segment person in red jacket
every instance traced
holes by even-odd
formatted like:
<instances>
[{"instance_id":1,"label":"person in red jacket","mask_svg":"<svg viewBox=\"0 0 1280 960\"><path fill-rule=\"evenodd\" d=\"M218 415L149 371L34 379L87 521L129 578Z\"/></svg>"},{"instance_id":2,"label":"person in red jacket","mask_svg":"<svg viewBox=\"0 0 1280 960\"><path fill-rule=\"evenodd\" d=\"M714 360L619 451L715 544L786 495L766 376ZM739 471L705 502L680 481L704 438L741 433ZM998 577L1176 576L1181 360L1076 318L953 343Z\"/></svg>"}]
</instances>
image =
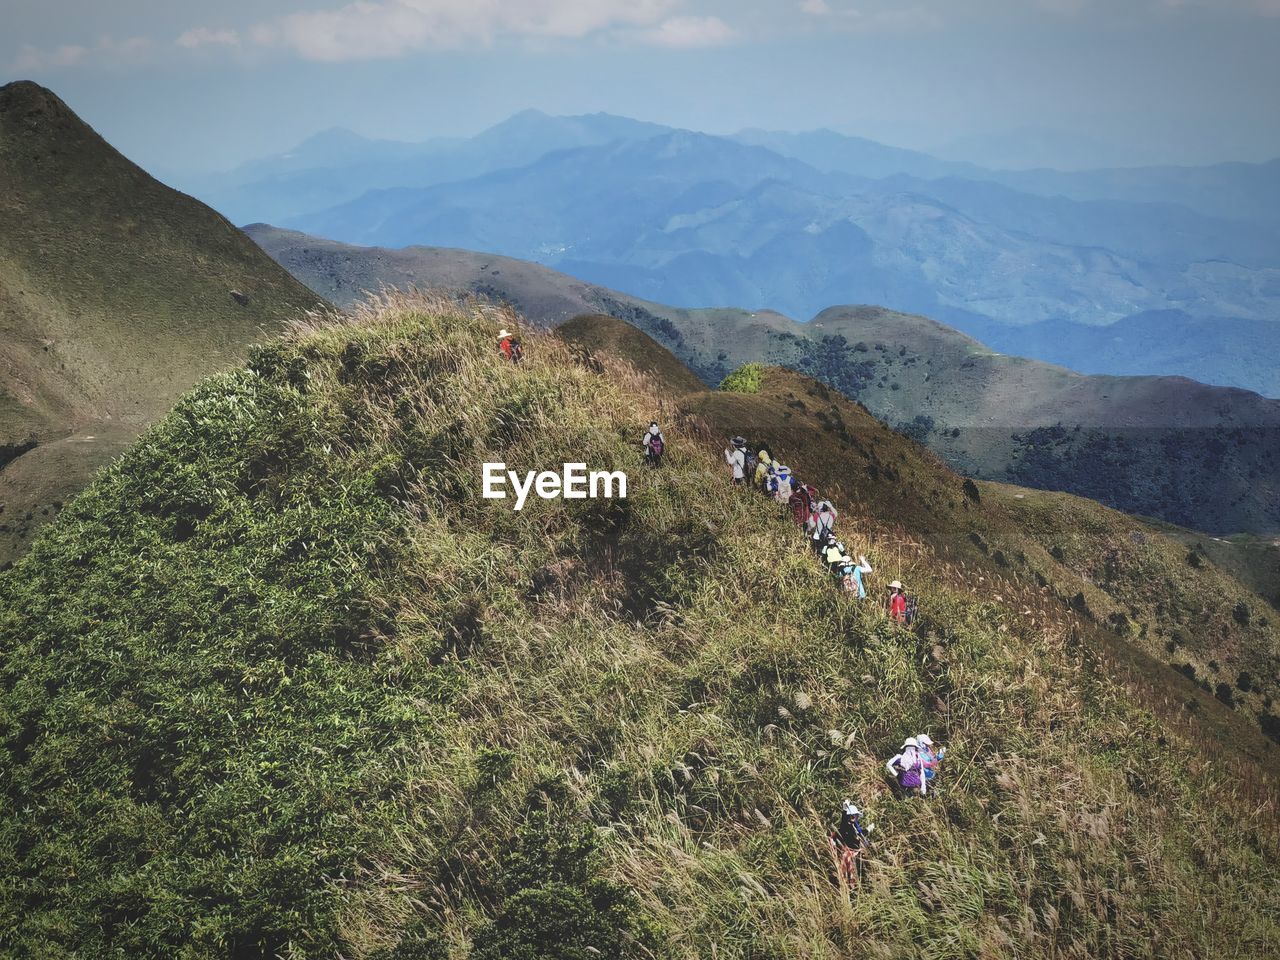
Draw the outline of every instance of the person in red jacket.
<instances>
[{"instance_id":1,"label":"person in red jacket","mask_svg":"<svg viewBox=\"0 0 1280 960\"><path fill-rule=\"evenodd\" d=\"M498 349L501 355L514 363L518 363L522 356L522 347L517 337L504 328L500 332L498 336Z\"/></svg>"},{"instance_id":2,"label":"person in red jacket","mask_svg":"<svg viewBox=\"0 0 1280 960\"><path fill-rule=\"evenodd\" d=\"M907 603L905 591L900 581L895 580L888 585L891 591L889 603L889 615L894 621L905 623L906 619Z\"/></svg>"}]
</instances>

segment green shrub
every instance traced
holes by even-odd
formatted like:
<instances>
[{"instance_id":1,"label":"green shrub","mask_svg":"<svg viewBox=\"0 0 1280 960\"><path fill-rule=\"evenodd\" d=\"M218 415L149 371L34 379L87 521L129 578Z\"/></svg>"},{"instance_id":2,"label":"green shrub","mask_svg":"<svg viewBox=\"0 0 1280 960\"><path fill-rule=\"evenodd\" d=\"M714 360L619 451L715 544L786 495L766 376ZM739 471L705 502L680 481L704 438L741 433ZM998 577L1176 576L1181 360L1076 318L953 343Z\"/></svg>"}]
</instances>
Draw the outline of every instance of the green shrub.
<instances>
[{"instance_id":1,"label":"green shrub","mask_svg":"<svg viewBox=\"0 0 1280 960\"><path fill-rule=\"evenodd\" d=\"M723 391L751 394L758 393L762 385L764 369L760 363L748 363L741 366L732 372L721 381L719 389Z\"/></svg>"},{"instance_id":2,"label":"green shrub","mask_svg":"<svg viewBox=\"0 0 1280 960\"><path fill-rule=\"evenodd\" d=\"M597 960L601 957L624 959L643 955L629 934L630 916L625 907L615 898L615 889L598 883L586 889L561 883L552 883L521 891L508 898L499 916L476 933L471 960Z\"/></svg>"}]
</instances>

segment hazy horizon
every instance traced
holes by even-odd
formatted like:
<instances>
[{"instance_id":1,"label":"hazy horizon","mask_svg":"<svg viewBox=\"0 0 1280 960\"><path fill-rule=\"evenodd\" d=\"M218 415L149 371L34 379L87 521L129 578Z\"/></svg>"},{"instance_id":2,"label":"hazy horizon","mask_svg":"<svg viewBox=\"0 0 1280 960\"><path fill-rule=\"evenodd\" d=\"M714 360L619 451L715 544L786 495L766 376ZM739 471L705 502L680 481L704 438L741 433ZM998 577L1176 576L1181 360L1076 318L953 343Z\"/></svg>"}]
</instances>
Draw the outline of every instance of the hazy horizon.
<instances>
[{"instance_id":1,"label":"hazy horizon","mask_svg":"<svg viewBox=\"0 0 1280 960\"><path fill-rule=\"evenodd\" d=\"M339 126L372 138L409 141L472 135L528 107L558 116L605 112L719 135L747 128L800 131L822 128L987 166L1067 168L1270 160L1280 156L1280 117L1271 100L1280 83L1280 0L1033 0L976 0L961 11L942 0L742 0L379 0L343 5L341 0L231 0L215 5L184 0L158 8L141 0L122 0L108 9L82 0L12 0L0 49L0 80L31 79L48 86L133 159L160 172L214 171L287 150L316 132Z\"/></svg>"}]
</instances>

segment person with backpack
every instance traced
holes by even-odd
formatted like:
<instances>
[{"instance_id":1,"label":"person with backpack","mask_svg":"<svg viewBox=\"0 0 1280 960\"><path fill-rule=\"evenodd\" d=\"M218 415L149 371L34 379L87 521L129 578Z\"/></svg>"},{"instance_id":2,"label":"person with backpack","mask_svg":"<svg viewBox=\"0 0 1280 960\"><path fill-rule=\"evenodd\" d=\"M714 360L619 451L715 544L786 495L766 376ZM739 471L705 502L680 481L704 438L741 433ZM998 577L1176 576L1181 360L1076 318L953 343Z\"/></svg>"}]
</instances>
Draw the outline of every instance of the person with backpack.
<instances>
[{"instance_id":1,"label":"person with backpack","mask_svg":"<svg viewBox=\"0 0 1280 960\"><path fill-rule=\"evenodd\" d=\"M894 580L888 585L891 592L888 604L890 618L900 623L906 623L907 600L904 589L900 581Z\"/></svg>"},{"instance_id":2,"label":"person with backpack","mask_svg":"<svg viewBox=\"0 0 1280 960\"><path fill-rule=\"evenodd\" d=\"M848 560L844 544L839 542L835 534L829 534L821 555L824 563L832 574L838 576L841 568Z\"/></svg>"},{"instance_id":3,"label":"person with backpack","mask_svg":"<svg viewBox=\"0 0 1280 960\"><path fill-rule=\"evenodd\" d=\"M815 553L821 555L825 548L828 538L834 535L834 524L838 513L832 504L826 500L821 500L817 506L812 526L811 541Z\"/></svg>"},{"instance_id":4,"label":"person with backpack","mask_svg":"<svg viewBox=\"0 0 1280 960\"><path fill-rule=\"evenodd\" d=\"M769 491L775 502L785 505L789 501L793 487L793 480L791 468L785 465L777 465L774 470L771 477Z\"/></svg>"},{"instance_id":5,"label":"person with backpack","mask_svg":"<svg viewBox=\"0 0 1280 960\"><path fill-rule=\"evenodd\" d=\"M886 762L886 768L897 786L901 797L906 798L918 793L923 797L927 792L924 763L919 751L918 738L910 737L905 740L899 753Z\"/></svg>"},{"instance_id":6,"label":"person with backpack","mask_svg":"<svg viewBox=\"0 0 1280 960\"><path fill-rule=\"evenodd\" d=\"M871 850L871 841L869 835L876 828L869 824L864 827L861 821L862 811L851 801L847 799L843 801L840 819L836 827L828 835L831 848L837 859L838 871L841 878L848 886L853 887L858 883L858 867L863 854Z\"/></svg>"},{"instance_id":7,"label":"person with backpack","mask_svg":"<svg viewBox=\"0 0 1280 960\"><path fill-rule=\"evenodd\" d=\"M946 752L945 747L939 747L935 752L933 740L926 734L920 734L915 737L923 764L926 784L931 784L937 775Z\"/></svg>"},{"instance_id":8,"label":"person with backpack","mask_svg":"<svg viewBox=\"0 0 1280 960\"><path fill-rule=\"evenodd\" d=\"M653 468L658 468L665 449L665 440L657 422L651 423L642 440L642 445L648 465Z\"/></svg>"},{"instance_id":9,"label":"person with backpack","mask_svg":"<svg viewBox=\"0 0 1280 960\"><path fill-rule=\"evenodd\" d=\"M504 327L498 334L498 350L502 356L513 363L519 363L523 354L522 346L518 338Z\"/></svg>"},{"instance_id":10,"label":"person with backpack","mask_svg":"<svg viewBox=\"0 0 1280 960\"><path fill-rule=\"evenodd\" d=\"M847 557L841 569L842 584L847 592L856 592L858 599L865 599L867 593L863 579L864 574L872 573L873 569L864 555L859 555L856 563Z\"/></svg>"},{"instance_id":11,"label":"person with backpack","mask_svg":"<svg viewBox=\"0 0 1280 960\"><path fill-rule=\"evenodd\" d=\"M768 448L762 446L757 455L757 461L753 478L753 485L760 491L768 493L767 485L770 471L774 464L772 456Z\"/></svg>"},{"instance_id":12,"label":"person with backpack","mask_svg":"<svg viewBox=\"0 0 1280 960\"><path fill-rule=\"evenodd\" d=\"M724 451L724 455L726 462L731 468L732 483L737 487L744 483L747 471L747 465L746 440L740 436L734 436L731 441L731 446Z\"/></svg>"},{"instance_id":13,"label":"person with backpack","mask_svg":"<svg viewBox=\"0 0 1280 960\"><path fill-rule=\"evenodd\" d=\"M796 484L788 501L793 520L801 529L806 529L813 511L813 500L814 488L804 484Z\"/></svg>"}]
</instances>

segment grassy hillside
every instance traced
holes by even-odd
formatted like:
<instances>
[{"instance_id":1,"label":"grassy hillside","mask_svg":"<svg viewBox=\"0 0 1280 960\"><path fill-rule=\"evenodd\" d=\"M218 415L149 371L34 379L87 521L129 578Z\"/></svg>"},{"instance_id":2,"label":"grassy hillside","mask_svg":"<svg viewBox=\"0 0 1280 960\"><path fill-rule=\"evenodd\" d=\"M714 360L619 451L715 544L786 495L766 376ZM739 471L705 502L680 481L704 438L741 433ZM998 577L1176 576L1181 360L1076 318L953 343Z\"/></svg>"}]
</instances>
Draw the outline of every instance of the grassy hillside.
<instances>
[{"instance_id":1,"label":"grassy hillside","mask_svg":"<svg viewBox=\"0 0 1280 960\"><path fill-rule=\"evenodd\" d=\"M848 520L886 532L873 551L890 566L886 580L901 574L902 557L924 545L966 567L970 588L982 596L1000 592L995 583L1011 579L1036 588L1061 611L1085 623L1099 649L1118 652L1158 685L1176 692L1187 712L1210 715L1216 725L1222 712L1170 675L1174 669L1236 712L1258 731L1280 744L1280 620L1264 599L1213 563L1139 521L1082 498L993 483L968 484L930 452L885 427L859 405L795 372L771 367L752 394L714 392L680 395L679 408L713 426L725 437L739 433L784 452L788 464L843 504ZM585 318L558 329L558 334L581 342ZM591 318L595 339L606 339L599 329L623 325L610 318ZM1272 763L1280 762L1280 751L1251 739L1250 744Z\"/></svg>"},{"instance_id":2,"label":"grassy hillside","mask_svg":"<svg viewBox=\"0 0 1280 960\"><path fill-rule=\"evenodd\" d=\"M1039 587L937 551L928 538L930 519L963 510L964 482L866 416L855 420L818 385L766 376L760 395L711 394L680 401L762 433L781 415L779 447L828 458L796 465L840 474L843 536L920 592L924 614L911 632L834 590L773 504L726 485L716 432L677 410L671 389L589 348L530 333L521 367L498 361L491 333L513 319L482 305L399 298L256 349L247 367L205 380L62 512L0 585L0 951L27 957L515 957L1266 956L1280 943L1280 865L1274 804L1258 792L1265 769L1206 746L1213 734L1170 722L1144 688L1115 679L1090 640L1095 629ZM535 469L572 459L631 472L628 500L533 501L520 513L478 496L481 461ZM823 832L841 797L856 796L880 828L864 884L853 898L835 884ZM925 728L951 748L940 792L925 803L891 800L881 765L905 735ZM639 467L636 429L657 415L667 425L668 463L656 473ZM875 490L899 525L877 521L866 480ZM804 435L825 416L828 442Z\"/></svg>"},{"instance_id":3,"label":"grassy hillside","mask_svg":"<svg viewBox=\"0 0 1280 960\"><path fill-rule=\"evenodd\" d=\"M283 317L318 305L319 299L270 260L227 221L203 205L160 184L116 152L51 92L26 81L0 88L0 352L0 565L21 552L35 530L147 424L166 412L175 398L202 376L242 361L248 344L279 328Z\"/></svg>"},{"instance_id":4,"label":"grassy hillside","mask_svg":"<svg viewBox=\"0 0 1280 960\"><path fill-rule=\"evenodd\" d=\"M726 308L694 310L667 307L586 283L527 262L461 251L418 247L395 251L344 245L259 225L248 230L267 252L312 288L339 303L354 303L364 290L419 284L477 293L507 302L539 324L557 325L579 314L607 314L629 322L667 347L709 385L745 362L782 365L813 377L866 405L876 416L930 446L961 472L977 477L1078 494L1123 510L1218 534L1280 532L1280 403L1242 390L1202 385L1182 378L1082 376L1060 367L996 353L977 341L932 320L874 307L833 307L803 325L777 313Z\"/></svg>"},{"instance_id":5,"label":"grassy hillside","mask_svg":"<svg viewBox=\"0 0 1280 960\"><path fill-rule=\"evenodd\" d=\"M1280 539L1242 534L1224 538L1211 536L1148 518L1146 521L1152 528L1187 547L1190 552L1198 553L1269 601L1272 606L1280 610Z\"/></svg>"}]
</instances>

